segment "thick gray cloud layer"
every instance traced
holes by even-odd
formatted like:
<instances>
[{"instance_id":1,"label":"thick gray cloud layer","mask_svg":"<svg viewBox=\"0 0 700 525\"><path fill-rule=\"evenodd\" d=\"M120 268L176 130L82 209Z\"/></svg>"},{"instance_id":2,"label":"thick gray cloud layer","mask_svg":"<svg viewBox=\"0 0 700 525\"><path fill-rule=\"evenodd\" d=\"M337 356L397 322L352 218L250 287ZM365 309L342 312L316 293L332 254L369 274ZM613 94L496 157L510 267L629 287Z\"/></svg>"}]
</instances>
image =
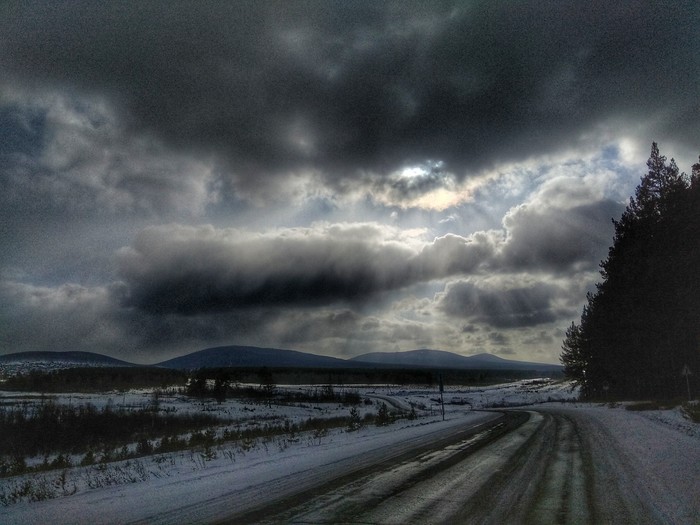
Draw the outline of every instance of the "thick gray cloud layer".
<instances>
[{"instance_id":1,"label":"thick gray cloud layer","mask_svg":"<svg viewBox=\"0 0 700 525\"><path fill-rule=\"evenodd\" d=\"M5 2L0 5L0 334L0 352L76 348L142 358L226 343L281 345L333 354L430 346L468 353L482 351L554 361L563 329L576 316L611 241L613 217L618 217L639 178L652 139L685 167L695 160L699 143L700 10L696 2L478 2L248 1L232 2Z\"/></svg>"},{"instance_id":2,"label":"thick gray cloud layer","mask_svg":"<svg viewBox=\"0 0 700 525\"><path fill-rule=\"evenodd\" d=\"M482 289L468 282L456 282L449 286L440 301L439 305L448 315L463 319L473 319L478 322L484 322L494 327L501 328L523 326L533 326L554 321L560 316L553 310L552 301L556 296L561 295L561 290L552 285L538 284L526 288L502 289L494 290Z\"/></svg>"},{"instance_id":3,"label":"thick gray cloud layer","mask_svg":"<svg viewBox=\"0 0 700 525\"><path fill-rule=\"evenodd\" d=\"M375 224L329 225L273 231L264 235L251 235L239 230L218 230L212 227L186 227L174 225L149 229L141 233L132 246L119 253L120 273L126 284L124 304L153 313L173 313L189 314L273 305L309 306L372 300L375 295L408 287L416 284L459 276L514 271L545 271L556 274L591 269L604 255L610 235L584 233L594 225L597 229L613 212L619 212L620 206L604 201L598 204L566 210L542 207L536 213L526 207L516 210L504 220L505 231L480 232L468 237L449 234L424 244L405 238L399 230ZM505 301L517 302L519 296L511 291ZM458 313L457 307L444 306L448 314ZM477 299L483 304L496 304L482 296Z\"/></svg>"},{"instance_id":4,"label":"thick gray cloud layer","mask_svg":"<svg viewBox=\"0 0 700 525\"><path fill-rule=\"evenodd\" d=\"M626 120L643 130L648 123L663 120L654 138L696 147L698 49L698 10L696 2L598 2L582 7L569 2L396 2L249 2L143 3L8 3L0 23L3 84L37 89L56 88L103 97L125 113L123 124L133 131L150 133L174 147L215 153L225 163L242 189L268 184L271 178L293 172L319 169L327 183L340 190L344 179L368 173L383 177L407 165L440 161L444 171L460 177L489 165L526 158L581 141L582 135L614 120ZM417 185L393 184L392 191L409 193L421 190ZM440 172L420 182L425 188L440 185Z\"/></svg>"},{"instance_id":5,"label":"thick gray cloud layer","mask_svg":"<svg viewBox=\"0 0 700 525\"><path fill-rule=\"evenodd\" d=\"M297 304L310 306L342 300L361 300L377 291L396 289L417 278L405 262L411 255L410 250L394 242L386 242L379 237L380 229L372 226L334 227L318 230L292 230L269 236L251 236L236 230L218 231L210 227L194 228L176 226L151 229L142 233L131 248L123 250L120 255L121 274L129 286L126 304L153 312L199 313L257 306Z\"/></svg>"}]
</instances>

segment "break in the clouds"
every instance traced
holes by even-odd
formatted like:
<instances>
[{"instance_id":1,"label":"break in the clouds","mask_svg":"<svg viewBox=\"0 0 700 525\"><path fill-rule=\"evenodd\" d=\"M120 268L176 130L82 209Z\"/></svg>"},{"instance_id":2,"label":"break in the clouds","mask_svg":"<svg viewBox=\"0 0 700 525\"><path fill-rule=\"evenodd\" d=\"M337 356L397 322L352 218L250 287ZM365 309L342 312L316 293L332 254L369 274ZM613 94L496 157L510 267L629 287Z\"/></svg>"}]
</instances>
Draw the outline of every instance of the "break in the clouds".
<instances>
[{"instance_id":1,"label":"break in the clouds","mask_svg":"<svg viewBox=\"0 0 700 525\"><path fill-rule=\"evenodd\" d=\"M641 175L652 140L687 169L698 154L699 11L695 2L597 2L583 6L565 2L241 2L178 3L4 2L0 8L0 253L0 352L71 347L141 357L229 342L287 346L330 354L429 346L465 353L486 351L555 362L560 336L596 280L596 268L611 241L612 225Z\"/></svg>"}]
</instances>

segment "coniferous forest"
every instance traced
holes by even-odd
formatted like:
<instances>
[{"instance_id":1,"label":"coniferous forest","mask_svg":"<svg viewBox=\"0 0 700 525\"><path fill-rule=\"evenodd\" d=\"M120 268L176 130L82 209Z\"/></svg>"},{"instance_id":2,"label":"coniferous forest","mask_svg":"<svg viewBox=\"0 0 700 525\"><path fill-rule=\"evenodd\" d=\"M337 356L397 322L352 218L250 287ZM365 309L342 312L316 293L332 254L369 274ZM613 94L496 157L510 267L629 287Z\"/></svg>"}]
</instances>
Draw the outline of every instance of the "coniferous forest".
<instances>
[{"instance_id":1,"label":"coniferous forest","mask_svg":"<svg viewBox=\"0 0 700 525\"><path fill-rule=\"evenodd\" d=\"M667 161L654 142L647 165L648 169L620 220L613 220L615 232L608 256L600 265L602 281L596 284L595 293L589 293L579 324L574 323L568 328L562 348L561 360L565 367L565 373L580 385L582 396L588 399L664 399L698 395L700 371L700 162L694 165L690 176L680 172L674 160Z\"/></svg>"}]
</instances>

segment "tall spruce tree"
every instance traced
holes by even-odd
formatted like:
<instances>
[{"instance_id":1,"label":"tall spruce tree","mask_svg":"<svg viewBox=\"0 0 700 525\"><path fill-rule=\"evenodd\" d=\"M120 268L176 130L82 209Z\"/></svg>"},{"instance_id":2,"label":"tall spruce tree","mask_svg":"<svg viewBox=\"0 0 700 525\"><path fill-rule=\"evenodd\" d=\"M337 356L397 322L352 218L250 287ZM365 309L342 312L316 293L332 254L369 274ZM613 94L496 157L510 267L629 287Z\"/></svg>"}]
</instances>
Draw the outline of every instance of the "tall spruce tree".
<instances>
[{"instance_id":1,"label":"tall spruce tree","mask_svg":"<svg viewBox=\"0 0 700 525\"><path fill-rule=\"evenodd\" d=\"M580 384L583 397L666 398L681 395L686 384L680 373L686 365L694 372L694 384L700 374L700 163L694 165L691 176L680 173L674 161L667 162L654 142L647 165L648 170L619 221L614 220L615 234L607 259L601 263L602 282L596 284L596 292L589 295L579 324L572 324L563 343L561 358L566 374Z\"/></svg>"}]
</instances>

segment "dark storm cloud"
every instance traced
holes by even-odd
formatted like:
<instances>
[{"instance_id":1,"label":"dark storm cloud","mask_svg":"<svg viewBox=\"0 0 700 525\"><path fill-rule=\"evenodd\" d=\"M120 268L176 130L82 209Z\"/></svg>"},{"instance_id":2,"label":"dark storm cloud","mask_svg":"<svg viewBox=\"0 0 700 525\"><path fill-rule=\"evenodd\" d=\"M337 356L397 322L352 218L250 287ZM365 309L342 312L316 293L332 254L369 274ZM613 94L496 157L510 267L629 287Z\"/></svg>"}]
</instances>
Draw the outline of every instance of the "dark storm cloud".
<instances>
[{"instance_id":1,"label":"dark storm cloud","mask_svg":"<svg viewBox=\"0 0 700 525\"><path fill-rule=\"evenodd\" d=\"M118 115L98 99L86 97L80 100L59 94L42 96L23 93L6 95L7 105L0 112L0 131L3 144L0 148L0 219L17 223L46 223L71 217L90 218L127 212L147 217L171 214L197 215L218 198L214 169L207 159L201 160L168 147L148 134L129 132ZM4 98L0 91L0 109Z\"/></svg>"},{"instance_id":2,"label":"dark storm cloud","mask_svg":"<svg viewBox=\"0 0 700 525\"><path fill-rule=\"evenodd\" d=\"M520 271L540 271L557 272L574 269L595 269L600 261L607 256L607 249L611 242L613 231L612 219L620 216L624 206L615 202L604 200L589 204L567 208L522 205L510 211L504 221L509 237L501 254L501 263L504 268Z\"/></svg>"},{"instance_id":3,"label":"dark storm cloud","mask_svg":"<svg viewBox=\"0 0 700 525\"><path fill-rule=\"evenodd\" d=\"M123 327L115 313L111 299L112 290L107 287L88 288L79 285L69 284L53 287L38 286L12 281L1 280L0 285L0 333L0 347L15 351L50 350L92 350L99 348L120 351L129 346L129 333L122 331ZM114 334L118 334L120 341L114 341Z\"/></svg>"},{"instance_id":4,"label":"dark storm cloud","mask_svg":"<svg viewBox=\"0 0 700 525\"><path fill-rule=\"evenodd\" d=\"M240 308L281 305L311 306L342 301L363 301L377 294L456 274L477 272L480 265L493 256L497 250L496 241L486 234L477 234L469 238L452 235L436 238L432 243L407 243L396 237L401 232L375 224L340 224L294 229L287 229L256 235L236 230L224 230L207 227L166 226L145 229L131 246L119 252L120 273L127 286L123 299L124 304L155 313L173 312L191 314L212 311L226 311Z\"/></svg>"},{"instance_id":5,"label":"dark storm cloud","mask_svg":"<svg viewBox=\"0 0 700 525\"><path fill-rule=\"evenodd\" d=\"M374 227L353 227L348 230L336 226L319 232L308 230L290 230L274 236L257 236L231 230L216 230L210 227L193 228L173 227L151 228L141 233L135 243L120 253L121 275L129 286L125 304L156 313L173 312L191 314L212 311L226 311L238 308L293 304L311 306L342 300L361 300L377 292L399 288L412 280L407 274L412 270L406 261L413 255L410 250L396 243L386 243L376 239L378 232Z\"/></svg>"},{"instance_id":6,"label":"dark storm cloud","mask_svg":"<svg viewBox=\"0 0 700 525\"><path fill-rule=\"evenodd\" d=\"M70 348L137 354L139 350L165 353L230 342L273 346L283 341L309 349L318 342L329 353L443 344L452 350L546 345L558 353L552 322L566 326L577 314L612 239L612 217L618 217L643 165L643 148L656 139L670 155L695 158L698 141L699 9L696 2L472 2L256 1L232 2L0 2L0 314L0 351Z\"/></svg>"},{"instance_id":7,"label":"dark storm cloud","mask_svg":"<svg viewBox=\"0 0 700 525\"><path fill-rule=\"evenodd\" d=\"M158 315L123 308L119 303L125 288L119 284L91 287L69 284L57 286L39 286L4 279L0 285L0 346L8 351L63 350L95 351L151 364L159 354L171 358L173 352L190 351L194 348L242 337L263 345L265 339L254 339L269 329L270 323L278 322L281 313L263 309L217 313L196 316Z\"/></svg>"},{"instance_id":8,"label":"dark storm cloud","mask_svg":"<svg viewBox=\"0 0 700 525\"><path fill-rule=\"evenodd\" d=\"M503 161L522 159L578 142L581 136L614 118L633 127L662 119L666 123L654 138L697 146L698 7L696 2L596 2L585 5L537 0L532 2L190 2L186 3L56 2L17 2L4 4L0 25L0 60L5 88L41 88L102 97L126 111L125 123L140 133L151 133L170 147L213 152L238 176L238 187L254 188L276 175L311 168L320 170L328 183L355 173L387 174L411 164L442 160L446 170L461 178L466 171ZM422 188L397 185L396 192L418 192ZM431 188L440 182L429 176L419 186Z\"/></svg>"},{"instance_id":9,"label":"dark storm cloud","mask_svg":"<svg viewBox=\"0 0 700 525\"><path fill-rule=\"evenodd\" d=\"M453 317L472 320L499 328L506 328L532 326L553 322L560 317L552 302L563 293L558 287L541 283L532 286L502 290L481 288L475 284L464 281L448 284L444 293L439 299L439 308L447 314Z\"/></svg>"},{"instance_id":10,"label":"dark storm cloud","mask_svg":"<svg viewBox=\"0 0 700 525\"><path fill-rule=\"evenodd\" d=\"M532 270L562 273L594 269L607 247L607 240L585 233L598 230L611 222L606 202L597 206L577 207L567 210L554 208L534 210L525 206L516 209L505 221L506 232L478 232L468 237L450 234L425 242L408 238L399 230L377 224L320 224L310 228L290 228L255 234L233 229L218 229L211 226L193 227L174 225L148 228L140 233L132 245L119 251L119 266L125 289L122 299L124 305L157 314L177 313L191 315L209 312L223 312L244 308L294 305L308 307L344 302L361 302L383 293L456 276L522 272ZM477 308L489 321L499 326L550 320L550 311L539 304L549 287L506 292L500 300L496 291L476 296ZM452 315L460 310L450 302L457 292L452 290L444 301L444 310ZM510 315L498 308L523 307L523 312Z\"/></svg>"}]
</instances>

